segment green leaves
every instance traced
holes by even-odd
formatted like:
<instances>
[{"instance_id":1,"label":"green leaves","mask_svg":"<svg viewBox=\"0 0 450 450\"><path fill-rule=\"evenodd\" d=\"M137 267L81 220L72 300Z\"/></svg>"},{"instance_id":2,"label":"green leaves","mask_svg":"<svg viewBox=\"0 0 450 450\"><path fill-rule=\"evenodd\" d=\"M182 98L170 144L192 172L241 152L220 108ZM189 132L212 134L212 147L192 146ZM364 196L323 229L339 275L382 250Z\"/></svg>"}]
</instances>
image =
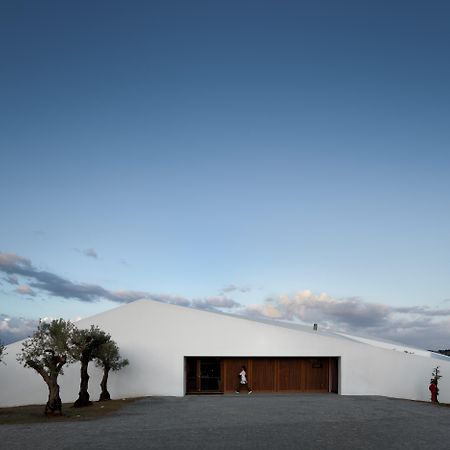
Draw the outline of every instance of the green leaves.
<instances>
[{"instance_id":1,"label":"green leaves","mask_svg":"<svg viewBox=\"0 0 450 450\"><path fill-rule=\"evenodd\" d=\"M434 380L437 385L439 379L442 378L442 375L440 375L440 366L438 366L434 368L432 374L432 380Z\"/></svg>"},{"instance_id":2,"label":"green leaves","mask_svg":"<svg viewBox=\"0 0 450 450\"><path fill-rule=\"evenodd\" d=\"M0 344L0 362L1 362L3 357L7 354L5 351L5 347L3 343L1 341Z\"/></svg>"},{"instance_id":3,"label":"green leaves","mask_svg":"<svg viewBox=\"0 0 450 450\"><path fill-rule=\"evenodd\" d=\"M96 357L96 365L103 368L110 369L116 371L130 364L127 359L122 359L120 355L119 348L113 340L109 340L100 347L98 353Z\"/></svg>"},{"instance_id":4,"label":"green leaves","mask_svg":"<svg viewBox=\"0 0 450 450\"><path fill-rule=\"evenodd\" d=\"M89 377L87 371L88 363L93 360L104 361L100 364L106 374L104 389L109 399L109 394L106 390L107 373L110 369L117 370L128 364L128 360L120 358L118 347L109 334L103 331L98 327L93 325L88 329L78 329L69 321L58 319L49 323L40 321L37 329L32 336L23 342L21 352L17 354L17 359L23 366L31 368L40 374L47 385L49 390L49 399L44 412L61 413L61 401L57 381L59 374L63 374L63 366L76 361L81 361L81 381L79 398L74 405L82 406L90 404L89 395L87 390ZM0 362L5 348L0 343Z\"/></svg>"},{"instance_id":5,"label":"green leaves","mask_svg":"<svg viewBox=\"0 0 450 450\"><path fill-rule=\"evenodd\" d=\"M103 345L111 340L111 336L103 331L98 326L91 325L90 329L85 329L81 330L75 329L72 334L71 339L72 356L76 360L92 361L96 357L101 345Z\"/></svg>"},{"instance_id":6,"label":"green leaves","mask_svg":"<svg viewBox=\"0 0 450 450\"><path fill-rule=\"evenodd\" d=\"M36 332L22 344L22 351L17 355L17 359L22 366L33 368L48 382L50 378L57 378L59 374L63 374L63 366L78 361L88 362L95 360L98 367L110 369L116 371L129 364L128 360L121 358L117 344L112 340L110 334L103 331L98 327L93 325L88 329L77 329L72 322L59 319L49 323L40 321ZM0 344L0 361L4 351L4 346Z\"/></svg>"},{"instance_id":7,"label":"green leaves","mask_svg":"<svg viewBox=\"0 0 450 450\"><path fill-rule=\"evenodd\" d=\"M17 360L26 367L32 367L40 373L44 372L47 376L56 375L62 372L62 367L68 363L73 362L70 339L75 327L70 321L60 320L54 320L49 323L40 321L37 329L33 336L25 340L22 346L22 351L17 356Z\"/></svg>"}]
</instances>

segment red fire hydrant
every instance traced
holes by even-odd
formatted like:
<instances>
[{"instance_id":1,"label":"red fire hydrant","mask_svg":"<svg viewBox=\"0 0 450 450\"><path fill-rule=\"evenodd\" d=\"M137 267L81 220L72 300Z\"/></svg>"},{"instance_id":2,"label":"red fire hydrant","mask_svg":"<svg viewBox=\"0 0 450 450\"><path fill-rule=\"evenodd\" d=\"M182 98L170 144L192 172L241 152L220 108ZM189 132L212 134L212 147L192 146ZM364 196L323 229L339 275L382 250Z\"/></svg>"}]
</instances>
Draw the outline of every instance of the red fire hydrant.
<instances>
[{"instance_id":1,"label":"red fire hydrant","mask_svg":"<svg viewBox=\"0 0 450 450\"><path fill-rule=\"evenodd\" d=\"M431 393L431 402L434 403L438 403L437 397L438 391L438 389L436 384L433 380L429 385L429 389Z\"/></svg>"}]
</instances>

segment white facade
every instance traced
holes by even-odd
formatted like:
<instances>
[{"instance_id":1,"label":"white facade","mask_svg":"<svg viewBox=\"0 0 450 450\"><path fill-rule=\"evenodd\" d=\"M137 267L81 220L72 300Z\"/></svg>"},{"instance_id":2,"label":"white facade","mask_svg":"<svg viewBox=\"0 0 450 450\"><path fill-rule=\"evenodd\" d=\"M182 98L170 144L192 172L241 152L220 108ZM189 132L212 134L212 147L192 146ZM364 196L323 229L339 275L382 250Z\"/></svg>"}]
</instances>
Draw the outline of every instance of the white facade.
<instances>
[{"instance_id":1,"label":"white facade","mask_svg":"<svg viewBox=\"0 0 450 450\"><path fill-rule=\"evenodd\" d=\"M109 390L113 398L160 395L169 396L183 396L185 391L184 359L189 356L246 356L281 357L285 356L340 357L339 393L345 395L378 395L418 400L429 400L428 386L433 368L440 365L442 377L440 381L440 401L450 403L450 358L400 345L343 335L277 322L252 320L240 317L204 311L146 300L140 300L77 322L79 328L88 327L93 324L110 333L119 346L123 357L129 358L130 366L110 375ZM47 397L47 388L40 376L31 369L20 366L16 360L16 354L20 351L22 343L18 342L7 346L6 365L0 365L0 406L46 403ZM75 364L64 369L64 375L59 378L62 402L73 402L77 397L79 386L79 365ZM102 372L91 363L89 391L93 400L97 400L100 392L99 384Z\"/></svg>"}]
</instances>

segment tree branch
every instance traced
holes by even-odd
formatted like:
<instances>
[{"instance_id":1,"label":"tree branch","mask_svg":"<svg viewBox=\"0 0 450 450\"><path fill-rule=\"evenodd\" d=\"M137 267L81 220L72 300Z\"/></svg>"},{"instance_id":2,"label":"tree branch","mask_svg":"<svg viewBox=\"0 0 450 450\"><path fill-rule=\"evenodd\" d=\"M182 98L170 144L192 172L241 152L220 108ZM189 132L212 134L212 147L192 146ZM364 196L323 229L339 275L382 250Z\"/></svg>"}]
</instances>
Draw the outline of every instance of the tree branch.
<instances>
[{"instance_id":1,"label":"tree branch","mask_svg":"<svg viewBox=\"0 0 450 450\"><path fill-rule=\"evenodd\" d=\"M42 366L38 363L32 360L27 360L26 363L27 365L37 371L42 377L45 381L47 383L51 382L50 381L50 378Z\"/></svg>"}]
</instances>

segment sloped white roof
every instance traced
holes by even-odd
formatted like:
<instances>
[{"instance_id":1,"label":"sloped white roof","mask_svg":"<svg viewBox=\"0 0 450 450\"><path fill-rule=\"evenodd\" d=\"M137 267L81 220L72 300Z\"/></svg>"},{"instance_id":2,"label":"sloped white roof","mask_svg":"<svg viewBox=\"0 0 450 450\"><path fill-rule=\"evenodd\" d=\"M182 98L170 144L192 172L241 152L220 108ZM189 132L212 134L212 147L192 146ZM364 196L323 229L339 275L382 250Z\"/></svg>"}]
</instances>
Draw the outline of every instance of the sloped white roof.
<instances>
[{"instance_id":1,"label":"sloped white roof","mask_svg":"<svg viewBox=\"0 0 450 450\"><path fill-rule=\"evenodd\" d=\"M182 306L178 305L172 305L177 307L194 309L200 312L205 313L231 317L239 319L246 320L263 324L296 330L315 335L325 336L341 340L349 340L374 347L406 353L450 361L450 357L416 347L397 342L369 336L360 336L332 330L328 328L321 328L319 323L317 331L313 329L313 325L309 326L304 324L290 321L285 321L273 319L254 316L245 316L237 314L233 314L220 311L212 311L199 308ZM135 302L140 302L152 301L154 300L142 299Z\"/></svg>"}]
</instances>

